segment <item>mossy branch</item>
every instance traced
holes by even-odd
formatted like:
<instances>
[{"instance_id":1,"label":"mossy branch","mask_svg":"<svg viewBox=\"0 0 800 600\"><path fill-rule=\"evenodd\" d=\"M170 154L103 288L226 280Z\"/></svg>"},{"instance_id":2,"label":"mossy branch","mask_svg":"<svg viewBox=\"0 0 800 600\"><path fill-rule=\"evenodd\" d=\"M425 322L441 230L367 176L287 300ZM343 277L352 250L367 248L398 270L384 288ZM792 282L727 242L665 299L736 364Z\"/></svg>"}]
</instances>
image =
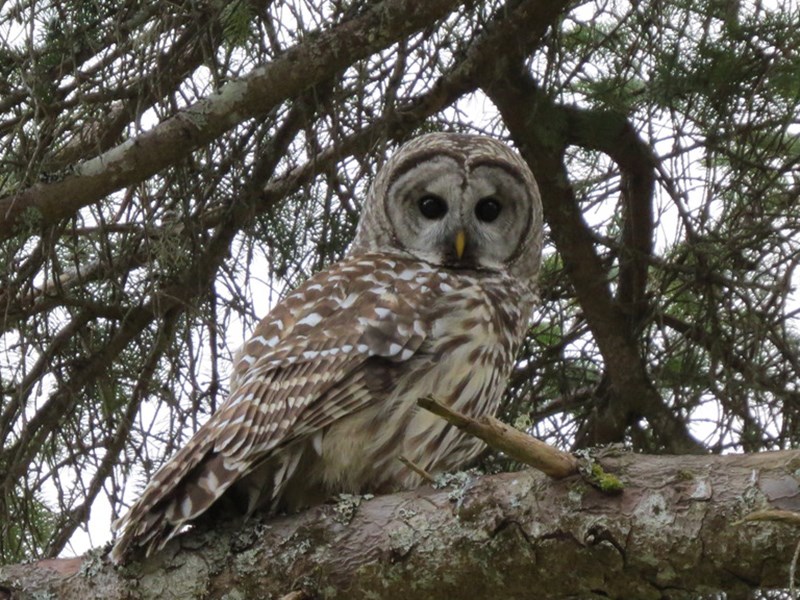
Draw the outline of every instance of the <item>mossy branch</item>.
<instances>
[{"instance_id":1,"label":"mossy branch","mask_svg":"<svg viewBox=\"0 0 800 600\"><path fill-rule=\"evenodd\" d=\"M756 589L789 588L792 558L797 542L797 528L785 518L800 505L800 490L794 474L800 464L798 450L747 455L663 456L623 453L602 458L612 472L625 474L625 494L611 495L572 479L555 481L533 470L477 477L454 499L452 489L427 486L411 491L353 502L345 520L339 504L324 504L295 515L219 523L206 529L196 528L176 537L163 550L143 562L120 568L105 562L102 549L83 557L0 567L0 598L31 599L47 597L116 600L177 600L197 598L270 597L297 600L303 597L361 599L384 598L524 598L537 589L537 598L663 598L666 589L672 597L697 597L710 589L730 597L752 597ZM770 520L753 520L753 509L770 512Z\"/></svg>"}]
</instances>

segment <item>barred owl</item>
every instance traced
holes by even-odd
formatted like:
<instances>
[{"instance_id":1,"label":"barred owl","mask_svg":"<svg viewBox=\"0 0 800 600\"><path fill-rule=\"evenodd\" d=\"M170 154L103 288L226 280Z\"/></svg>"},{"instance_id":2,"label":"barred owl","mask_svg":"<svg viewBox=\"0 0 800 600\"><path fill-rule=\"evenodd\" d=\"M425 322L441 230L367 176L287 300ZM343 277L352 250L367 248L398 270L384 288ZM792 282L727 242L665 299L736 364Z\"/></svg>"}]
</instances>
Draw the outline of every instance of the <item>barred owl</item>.
<instances>
[{"instance_id":1,"label":"barred owl","mask_svg":"<svg viewBox=\"0 0 800 600\"><path fill-rule=\"evenodd\" d=\"M433 474L457 469L477 456L484 444L416 406L419 397L432 396L473 417L495 412L535 302L542 241L541 205L537 185L525 162L506 145L484 136L437 133L416 138L402 147L378 173L369 192L355 239L345 259L312 277L278 304L258 326L235 360L229 397L184 447L156 473L130 511L113 525L121 533L110 555L115 562L122 561L130 547L144 547L148 555L224 497L246 515L255 510L295 511L339 493L381 493L417 487L422 479L397 459L402 454Z\"/></svg>"}]
</instances>

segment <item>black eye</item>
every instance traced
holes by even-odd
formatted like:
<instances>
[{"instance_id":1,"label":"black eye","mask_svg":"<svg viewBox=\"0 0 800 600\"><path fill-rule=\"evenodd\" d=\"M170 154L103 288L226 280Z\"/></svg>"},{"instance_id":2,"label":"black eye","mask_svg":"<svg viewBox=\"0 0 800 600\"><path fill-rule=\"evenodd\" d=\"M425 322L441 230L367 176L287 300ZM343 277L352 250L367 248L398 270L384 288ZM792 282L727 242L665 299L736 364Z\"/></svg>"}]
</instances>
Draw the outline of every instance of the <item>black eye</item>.
<instances>
[{"instance_id":1,"label":"black eye","mask_svg":"<svg viewBox=\"0 0 800 600\"><path fill-rule=\"evenodd\" d=\"M418 200L418 206L421 213L426 219L437 220L443 217L448 212L448 207L445 201L440 197L432 195L425 195Z\"/></svg>"},{"instance_id":2,"label":"black eye","mask_svg":"<svg viewBox=\"0 0 800 600\"><path fill-rule=\"evenodd\" d=\"M487 198L480 199L475 208L475 213L478 219L483 222L490 223L496 220L501 211L501 205L494 197L487 197Z\"/></svg>"}]
</instances>

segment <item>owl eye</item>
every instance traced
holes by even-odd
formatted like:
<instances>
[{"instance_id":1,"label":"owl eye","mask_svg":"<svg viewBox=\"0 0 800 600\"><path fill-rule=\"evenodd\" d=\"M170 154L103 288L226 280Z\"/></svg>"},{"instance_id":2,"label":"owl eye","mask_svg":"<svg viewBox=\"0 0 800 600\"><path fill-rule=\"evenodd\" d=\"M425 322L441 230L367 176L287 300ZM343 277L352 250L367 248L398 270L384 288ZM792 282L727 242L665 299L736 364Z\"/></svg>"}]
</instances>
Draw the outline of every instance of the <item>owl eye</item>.
<instances>
[{"instance_id":1,"label":"owl eye","mask_svg":"<svg viewBox=\"0 0 800 600\"><path fill-rule=\"evenodd\" d=\"M440 197L433 195L425 195L418 200L418 206L421 213L426 219L437 220L443 217L448 212L448 207L445 201Z\"/></svg>"},{"instance_id":2,"label":"owl eye","mask_svg":"<svg viewBox=\"0 0 800 600\"><path fill-rule=\"evenodd\" d=\"M482 199L476 204L475 211L476 217L483 222L490 223L496 220L501 211L501 205L494 197L487 197Z\"/></svg>"}]
</instances>

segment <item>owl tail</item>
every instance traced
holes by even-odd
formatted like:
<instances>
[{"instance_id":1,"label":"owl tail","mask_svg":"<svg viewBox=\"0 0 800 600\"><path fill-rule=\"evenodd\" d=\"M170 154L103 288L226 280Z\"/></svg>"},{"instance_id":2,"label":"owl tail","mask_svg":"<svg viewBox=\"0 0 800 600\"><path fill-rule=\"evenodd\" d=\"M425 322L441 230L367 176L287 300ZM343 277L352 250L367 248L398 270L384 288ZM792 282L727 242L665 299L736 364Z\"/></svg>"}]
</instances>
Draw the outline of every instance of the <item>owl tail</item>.
<instances>
[{"instance_id":1,"label":"owl tail","mask_svg":"<svg viewBox=\"0 0 800 600\"><path fill-rule=\"evenodd\" d=\"M209 452L181 477L181 451L159 470L145 489L141 497L123 517L114 522L111 529L123 532L110 552L111 561L117 564L124 562L127 554L132 547L144 547L146 557L160 549L189 523L208 510L246 470L246 464L215 453ZM177 475L180 479L177 485L173 483Z\"/></svg>"}]
</instances>

